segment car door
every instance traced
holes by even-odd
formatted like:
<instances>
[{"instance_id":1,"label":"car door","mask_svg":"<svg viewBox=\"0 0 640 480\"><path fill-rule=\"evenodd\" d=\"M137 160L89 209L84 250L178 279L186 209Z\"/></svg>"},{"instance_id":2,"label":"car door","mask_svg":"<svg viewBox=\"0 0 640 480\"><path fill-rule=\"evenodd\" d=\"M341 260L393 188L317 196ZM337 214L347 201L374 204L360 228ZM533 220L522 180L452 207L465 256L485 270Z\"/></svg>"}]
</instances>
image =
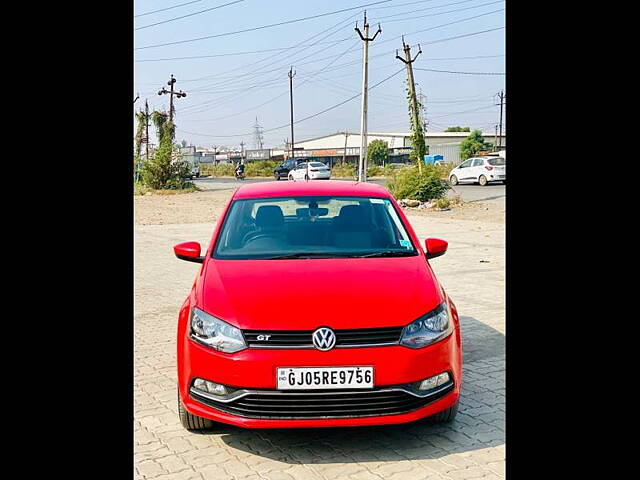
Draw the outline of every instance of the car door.
<instances>
[{"instance_id":1,"label":"car door","mask_svg":"<svg viewBox=\"0 0 640 480\"><path fill-rule=\"evenodd\" d=\"M458 181L461 182L468 181L470 175L469 171L471 170L471 166L473 159L469 159L458 166L454 174L458 177Z\"/></svg>"},{"instance_id":2,"label":"car door","mask_svg":"<svg viewBox=\"0 0 640 480\"><path fill-rule=\"evenodd\" d=\"M306 172L306 164L304 163L299 163L291 172L292 175L294 180L300 180L304 179L304 176Z\"/></svg>"},{"instance_id":3,"label":"car door","mask_svg":"<svg viewBox=\"0 0 640 480\"><path fill-rule=\"evenodd\" d=\"M478 181L479 176L483 174L484 159L480 158L474 158L471 166L469 170L469 173L472 178L469 179L474 182Z\"/></svg>"}]
</instances>

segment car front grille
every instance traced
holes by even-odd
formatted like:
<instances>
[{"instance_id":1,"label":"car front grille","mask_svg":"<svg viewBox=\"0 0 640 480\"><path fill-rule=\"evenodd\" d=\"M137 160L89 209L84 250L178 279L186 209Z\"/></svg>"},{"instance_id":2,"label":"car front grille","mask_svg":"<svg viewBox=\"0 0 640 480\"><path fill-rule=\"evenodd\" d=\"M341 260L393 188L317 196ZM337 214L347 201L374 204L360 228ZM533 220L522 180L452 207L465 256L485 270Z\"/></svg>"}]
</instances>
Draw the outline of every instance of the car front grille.
<instances>
[{"instance_id":1,"label":"car front grille","mask_svg":"<svg viewBox=\"0 0 640 480\"><path fill-rule=\"evenodd\" d=\"M258 348L314 348L312 341L313 330L275 330L271 331L259 330L243 330L244 337L249 347ZM334 330L336 337L336 348L344 348L366 346L378 346L398 344L404 327L384 327L382 328L352 329Z\"/></svg>"},{"instance_id":2,"label":"car front grille","mask_svg":"<svg viewBox=\"0 0 640 480\"><path fill-rule=\"evenodd\" d=\"M304 391L291 392L270 390L251 390L239 391L240 395L230 401L219 401L200 394L197 390L191 389L191 397L197 401L220 411L243 417L265 419L303 419L346 418L394 415L407 413L425 406L446 395L454 388L452 381L427 396L419 397L401 388L385 387L364 391L360 390Z\"/></svg>"}]
</instances>

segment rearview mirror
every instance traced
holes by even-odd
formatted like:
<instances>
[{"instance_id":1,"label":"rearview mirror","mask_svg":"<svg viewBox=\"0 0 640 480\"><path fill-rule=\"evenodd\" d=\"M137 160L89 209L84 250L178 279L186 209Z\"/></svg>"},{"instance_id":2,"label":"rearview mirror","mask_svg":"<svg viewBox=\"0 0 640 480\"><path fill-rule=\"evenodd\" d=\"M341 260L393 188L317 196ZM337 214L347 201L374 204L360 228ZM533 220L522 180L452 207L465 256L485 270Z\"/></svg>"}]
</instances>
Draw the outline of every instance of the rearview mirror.
<instances>
[{"instance_id":1,"label":"rearview mirror","mask_svg":"<svg viewBox=\"0 0 640 480\"><path fill-rule=\"evenodd\" d=\"M425 240L426 254L427 258L430 259L438 257L446 253L448 246L448 242L437 238L429 238Z\"/></svg>"},{"instance_id":2,"label":"rearview mirror","mask_svg":"<svg viewBox=\"0 0 640 480\"><path fill-rule=\"evenodd\" d=\"M203 263L204 257L200 256L201 250L201 245L197 242L186 242L174 246L174 252L177 258L187 261L198 263Z\"/></svg>"}]
</instances>

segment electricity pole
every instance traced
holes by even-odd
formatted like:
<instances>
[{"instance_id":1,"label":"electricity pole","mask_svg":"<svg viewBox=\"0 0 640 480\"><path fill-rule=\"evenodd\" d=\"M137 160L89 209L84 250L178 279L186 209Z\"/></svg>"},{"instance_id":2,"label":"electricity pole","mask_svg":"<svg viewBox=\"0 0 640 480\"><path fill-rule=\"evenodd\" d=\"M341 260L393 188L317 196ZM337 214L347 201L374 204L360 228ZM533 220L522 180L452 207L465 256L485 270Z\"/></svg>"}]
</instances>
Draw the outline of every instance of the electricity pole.
<instances>
[{"instance_id":1,"label":"electricity pole","mask_svg":"<svg viewBox=\"0 0 640 480\"><path fill-rule=\"evenodd\" d=\"M412 64L422 51L419 44L419 51L413 59L411 59L410 46L404 42L404 37L402 37L404 54L405 54L405 58L400 57L396 51L396 58L400 60L405 64L407 69L409 94L411 98L413 130L416 134L419 130L419 121L418 108L413 73ZM421 172L421 167L423 162L423 158L418 158L418 162L419 172ZM427 132L423 132L423 134Z\"/></svg>"},{"instance_id":2,"label":"electricity pole","mask_svg":"<svg viewBox=\"0 0 640 480\"><path fill-rule=\"evenodd\" d=\"M342 165L344 165L346 160L347 145L348 133L347 131L344 132L345 138L344 150L343 152Z\"/></svg>"},{"instance_id":3,"label":"electricity pole","mask_svg":"<svg viewBox=\"0 0 640 480\"><path fill-rule=\"evenodd\" d=\"M497 151L497 138L498 130L498 126L496 123L495 128L494 145L494 151Z\"/></svg>"},{"instance_id":4,"label":"electricity pole","mask_svg":"<svg viewBox=\"0 0 640 480\"><path fill-rule=\"evenodd\" d=\"M171 123L173 123L174 112L174 108L173 99L175 95L177 98L186 97L187 94L181 91L177 92L174 92L174 86L176 79L171 74L171 79L167 83L170 87L170 91L168 91L163 87L158 93L158 95L166 94L170 94L170 106L169 115Z\"/></svg>"},{"instance_id":5,"label":"electricity pole","mask_svg":"<svg viewBox=\"0 0 640 480\"><path fill-rule=\"evenodd\" d=\"M361 139L360 154L358 170L358 182L366 182L367 170L366 160L367 156L367 114L368 104L367 100L368 80L368 44L376 38L378 34L382 31L379 24L378 29L373 37L369 39L369 25L364 11L364 36L358 27L357 22L355 29L363 42L363 70L362 93L361 122Z\"/></svg>"},{"instance_id":6,"label":"electricity pole","mask_svg":"<svg viewBox=\"0 0 640 480\"><path fill-rule=\"evenodd\" d=\"M292 80L296 72L293 72L292 67L288 73L290 90L290 112L291 134L291 144L290 142L291 150L291 159L294 155L294 133L293 120L294 116L293 111L293 97Z\"/></svg>"},{"instance_id":7,"label":"electricity pole","mask_svg":"<svg viewBox=\"0 0 640 480\"><path fill-rule=\"evenodd\" d=\"M145 144L146 152L145 159L148 160L149 158L149 121L148 102L146 98L145 100L145 120L146 124L145 126L146 130L145 137Z\"/></svg>"},{"instance_id":8,"label":"electricity pole","mask_svg":"<svg viewBox=\"0 0 640 480\"><path fill-rule=\"evenodd\" d=\"M500 99L500 113L499 130L498 145L498 149L501 147L502 137L503 113L503 108L505 95L503 90L502 89L498 95Z\"/></svg>"}]
</instances>

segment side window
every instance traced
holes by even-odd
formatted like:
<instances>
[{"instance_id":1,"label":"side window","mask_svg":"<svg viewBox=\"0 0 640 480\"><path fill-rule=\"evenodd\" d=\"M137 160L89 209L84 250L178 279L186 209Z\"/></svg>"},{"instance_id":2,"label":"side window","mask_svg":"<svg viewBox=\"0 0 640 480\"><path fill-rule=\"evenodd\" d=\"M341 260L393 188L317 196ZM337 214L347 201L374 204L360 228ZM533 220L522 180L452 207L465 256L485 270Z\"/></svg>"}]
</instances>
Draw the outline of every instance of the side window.
<instances>
[{"instance_id":1,"label":"side window","mask_svg":"<svg viewBox=\"0 0 640 480\"><path fill-rule=\"evenodd\" d=\"M464 162L458 167L461 168L466 168L470 166L472 161L473 160L468 160Z\"/></svg>"},{"instance_id":2,"label":"side window","mask_svg":"<svg viewBox=\"0 0 640 480\"><path fill-rule=\"evenodd\" d=\"M484 161L483 159L475 159L473 164L474 168L476 166L482 166Z\"/></svg>"}]
</instances>

